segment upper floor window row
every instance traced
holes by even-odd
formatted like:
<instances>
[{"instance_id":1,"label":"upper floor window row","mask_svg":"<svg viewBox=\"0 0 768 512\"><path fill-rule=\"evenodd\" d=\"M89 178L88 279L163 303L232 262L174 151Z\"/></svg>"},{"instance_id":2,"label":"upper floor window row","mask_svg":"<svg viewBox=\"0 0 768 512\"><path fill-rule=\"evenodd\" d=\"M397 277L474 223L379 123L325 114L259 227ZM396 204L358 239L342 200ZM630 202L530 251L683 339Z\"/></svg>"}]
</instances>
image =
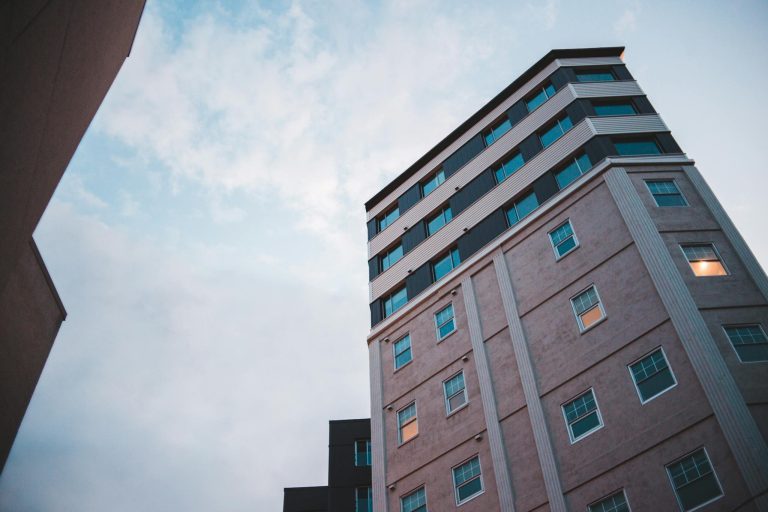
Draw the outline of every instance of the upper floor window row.
<instances>
[{"instance_id":1,"label":"upper floor window row","mask_svg":"<svg viewBox=\"0 0 768 512\"><path fill-rule=\"evenodd\" d=\"M421 187L422 193L422 197L425 197L435 190L438 186L445 182L446 177L443 169L441 168L431 176L426 181L422 183Z\"/></svg>"},{"instance_id":2,"label":"upper floor window row","mask_svg":"<svg viewBox=\"0 0 768 512\"><path fill-rule=\"evenodd\" d=\"M636 115L637 111L633 104L628 101L617 102L608 102L594 103L593 106L596 116L619 116Z\"/></svg>"},{"instance_id":3,"label":"upper floor window row","mask_svg":"<svg viewBox=\"0 0 768 512\"><path fill-rule=\"evenodd\" d=\"M510 130L512 128L512 124L510 119L505 117L505 118L498 122L489 129L483 133L483 138L485 146L489 146Z\"/></svg>"},{"instance_id":4,"label":"upper floor window row","mask_svg":"<svg viewBox=\"0 0 768 512\"><path fill-rule=\"evenodd\" d=\"M556 94L556 90L550 81L543 85L532 95L526 101L526 107L530 113L543 104L550 98Z\"/></svg>"},{"instance_id":5,"label":"upper floor window row","mask_svg":"<svg viewBox=\"0 0 768 512\"><path fill-rule=\"evenodd\" d=\"M553 124L539 135L540 140L543 148L546 148L557 140L573 127L573 125L568 115L565 115Z\"/></svg>"},{"instance_id":6,"label":"upper floor window row","mask_svg":"<svg viewBox=\"0 0 768 512\"><path fill-rule=\"evenodd\" d=\"M616 78L611 70L606 68L607 69L592 69L578 70L575 72L577 81L582 82L591 82L614 81Z\"/></svg>"},{"instance_id":7,"label":"upper floor window row","mask_svg":"<svg viewBox=\"0 0 768 512\"><path fill-rule=\"evenodd\" d=\"M494 173L495 179L497 184L500 183L513 174L524 165L524 159L521 153L517 151L495 168Z\"/></svg>"},{"instance_id":8,"label":"upper floor window row","mask_svg":"<svg viewBox=\"0 0 768 512\"><path fill-rule=\"evenodd\" d=\"M381 231L390 225L399 218L400 212L397 206L386 213L379 217L377 220L378 231Z\"/></svg>"},{"instance_id":9,"label":"upper floor window row","mask_svg":"<svg viewBox=\"0 0 768 512\"><path fill-rule=\"evenodd\" d=\"M511 227L528 215L539 206L538 200L534 192L531 192L523 196L506 209L507 224Z\"/></svg>"},{"instance_id":10,"label":"upper floor window row","mask_svg":"<svg viewBox=\"0 0 768 512\"><path fill-rule=\"evenodd\" d=\"M385 271L393 265L403 257L403 248L401 243L388 250L382 255L380 259L381 263L381 272Z\"/></svg>"},{"instance_id":11,"label":"upper floor window row","mask_svg":"<svg viewBox=\"0 0 768 512\"><path fill-rule=\"evenodd\" d=\"M439 230L445 225L452 220L453 216L450 206L445 206L439 210L436 214L427 221L427 235L430 236L437 232Z\"/></svg>"}]
</instances>

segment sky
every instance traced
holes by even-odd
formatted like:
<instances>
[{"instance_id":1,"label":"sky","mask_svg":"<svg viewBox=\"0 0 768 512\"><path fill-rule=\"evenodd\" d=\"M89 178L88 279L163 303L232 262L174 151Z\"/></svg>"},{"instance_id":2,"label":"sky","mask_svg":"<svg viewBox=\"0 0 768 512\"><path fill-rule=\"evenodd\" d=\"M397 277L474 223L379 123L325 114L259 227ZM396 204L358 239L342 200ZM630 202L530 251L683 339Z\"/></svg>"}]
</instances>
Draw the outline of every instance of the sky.
<instances>
[{"instance_id":1,"label":"sky","mask_svg":"<svg viewBox=\"0 0 768 512\"><path fill-rule=\"evenodd\" d=\"M626 45L625 62L679 142L705 176L764 268L768 268L768 241L766 234L768 173L758 151L765 145L766 104L758 95L768 81L768 2L544 1L461 2L426 0L360 3L329 0L320 2L148 1L132 51L73 158L34 236L68 311L0 479L0 511L280 511L283 487L326 484L328 419L369 417L367 334L369 330L365 213L362 204L552 48Z\"/></svg>"}]
</instances>

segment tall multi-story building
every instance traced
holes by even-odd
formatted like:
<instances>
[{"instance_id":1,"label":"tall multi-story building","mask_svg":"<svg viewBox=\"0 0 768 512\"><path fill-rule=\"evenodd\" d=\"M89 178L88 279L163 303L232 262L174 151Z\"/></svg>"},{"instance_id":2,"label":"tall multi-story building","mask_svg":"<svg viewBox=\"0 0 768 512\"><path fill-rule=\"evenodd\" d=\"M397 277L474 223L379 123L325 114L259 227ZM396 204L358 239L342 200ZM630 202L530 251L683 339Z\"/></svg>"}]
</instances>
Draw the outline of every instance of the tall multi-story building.
<instances>
[{"instance_id":1,"label":"tall multi-story building","mask_svg":"<svg viewBox=\"0 0 768 512\"><path fill-rule=\"evenodd\" d=\"M370 419L351 419L349 420L333 420L329 422L329 445L328 486L284 488L283 512L372 512Z\"/></svg>"},{"instance_id":2,"label":"tall multi-story building","mask_svg":"<svg viewBox=\"0 0 768 512\"><path fill-rule=\"evenodd\" d=\"M680 147L622 60L623 48L552 50L367 202L372 330L368 338L371 376L374 511L536 511L707 510L768 510L768 279L702 176Z\"/></svg>"},{"instance_id":3,"label":"tall multi-story building","mask_svg":"<svg viewBox=\"0 0 768 512\"><path fill-rule=\"evenodd\" d=\"M0 187L0 472L3 467L57 333L66 313L32 237L33 232L79 143L130 50L144 6L144 0L10 0L0 6Z\"/></svg>"}]
</instances>

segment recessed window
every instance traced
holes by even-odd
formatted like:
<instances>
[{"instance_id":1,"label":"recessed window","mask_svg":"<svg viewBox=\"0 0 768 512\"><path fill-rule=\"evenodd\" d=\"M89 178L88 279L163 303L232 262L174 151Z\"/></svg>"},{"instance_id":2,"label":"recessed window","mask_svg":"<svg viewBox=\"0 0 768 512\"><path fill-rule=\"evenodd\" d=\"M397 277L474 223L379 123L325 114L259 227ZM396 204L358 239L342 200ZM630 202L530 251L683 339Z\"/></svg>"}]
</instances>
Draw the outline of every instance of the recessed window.
<instances>
[{"instance_id":1,"label":"recessed window","mask_svg":"<svg viewBox=\"0 0 768 512\"><path fill-rule=\"evenodd\" d=\"M692 510L717 499L723 495L722 489L705 450L701 448L693 453L667 466L666 468L679 504L683 511Z\"/></svg>"},{"instance_id":2,"label":"recessed window","mask_svg":"<svg viewBox=\"0 0 768 512\"><path fill-rule=\"evenodd\" d=\"M529 99L526 101L526 105L529 112L534 110L547 101L551 97L555 95L556 91L554 87L551 83L546 83Z\"/></svg>"},{"instance_id":3,"label":"recessed window","mask_svg":"<svg viewBox=\"0 0 768 512\"><path fill-rule=\"evenodd\" d=\"M538 207L538 201L534 193L532 192L513 203L513 204L505 211L509 227L513 226L529 214Z\"/></svg>"},{"instance_id":4,"label":"recessed window","mask_svg":"<svg viewBox=\"0 0 768 512\"><path fill-rule=\"evenodd\" d=\"M549 233L550 240L556 256L558 260L578 247L578 241L572 228L570 220L568 220Z\"/></svg>"},{"instance_id":5,"label":"recessed window","mask_svg":"<svg viewBox=\"0 0 768 512\"><path fill-rule=\"evenodd\" d=\"M646 184L655 201L656 205L660 207L689 206L679 190L674 180L647 180Z\"/></svg>"},{"instance_id":6,"label":"recessed window","mask_svg":"<svg viewBox=\"0 0 768 512\"><path fill-rule=\"evenodd\" d=\"M626 497L623 490L622 490L611 495L588 506L588 512L629 512L629 508L627 502Z\"/></svg>"},{"instance_id":7,"label":"recessed window","mask_svg":"<svg viewBox=\"0 0 768 512\"><path fill-rule=\"evenodd\" d=\"M373 512L372 488L370 487L356 487L356 493L355 512Z\"/></svg>"},{"instance_id":8,"label":"recessed window","mask_svg":"<svg viewBox=\"0 0 768 512\"><path fill-rule=\"evenodd\" d=\"M399 211L399 207L395 207L395 208L386 213L380 217L379 216L378 223L379 231L381 231L394 222L398 218L400 213Z\"/></svg>"},{"instance_id":9,"label":"recessed window","mask_svg":"<svg viewBox=\"0 0 768 512\"><path fill-rule=\"evenodd\" d=\"M457 248L453 248L446 254L441 257L432 264L433 276L434 280L437 281L446 275L460 264L460 256Z\"/></svg>"},{"instance_id":10,"label":"recessed window","mask_svg":"<svg viewBox=\"0 0 768 512\"><path fill-rule=\"evenodd\" d=\"M483 485L479 457L476 456L457 467L453 468L453 475L456 500L456 504L459 505L482 493L483 491Z\"/></svg>"},{"instance_id":11,"label":"recessed window","mask_svg":"<svg viewBox=\"0 0 768 512\"><path fill-rule=\"evenodd\" d=\"M504 118L503 120L499 122L487 131L483 135L486 147L490 145L510 130L512 126L511 122L508 118Z\"/></svg>"},{"instance_id":12,"label":"recessed window","mask_svg":"<svg viewBox=\"0 0 768 512\"><path fill-rule=\"evenodd\" d=\"M445 181L445 174L442 168L441 168L428 180L422 184L422 196L425 197L433 191L440 185Z\"/></svg>"},{"instance_id":13,"label":"recessed window","mask_svg":"<svg viewBox=\"0 0 768 512\"><path fill-rule=\"evenodd\" d=\"M586 153L584 153L574 158L564 167L554 173L559 189L561 190L586 172L592 167L592 163Z\"/></svg>"},{"instance_id":14,"label":"recessed window","mask_svg":"<svg viewBox=\"0 0 768 512\"><path fill-rule=\"evenodd\" d=\"M428 237L434 234L446 224L452 220L452 212L450 206L446 206L441 209L438 213L428 220L427 227Z\"/></svg>"},{"instance_id":15,"label":"recessed window","mask_svg":"<svg viewBox=\"0 0 768 512\"><path fill-rule=\"evenodd\" d=\"M571 129L573 125L569 117L567 115L559 119L550 127L544 132L539 135L540 140L543 147L547 147L557 140L569 130Z\"/></svg>"},{"instance_id":16,"label":"recessed window","mask_svg":"<svg viewBox=\"0 0 768 512\"><path fill-rule=\"evenodd\" d=\"M371 466L371 443L370 439L355 440L355 466Z\"/></svg>"},{"instance_id":17,"label":"recessed window","mask_svg":"<svg viewBox=\"0 0 768 512\"><path fill-rule=\"evenodd\" d=\"M676 381L663 351L660 347L654 351L633 364L629 365L629 369L637 390L639 396L642 403L646 403L657 396L676 385Z\"/></svg>"},{"instance_id":18,"label":"recessed window","mask_svg":"<svg viewBox=\"0 0 768 512\"><path fill-rule=\"evenodd\" d=\"M418 425L416 403L412 401L412 403L399 411L398 411L397 415L399 438L399 443L402 444L414 438L418 433Z\"/></svg>"},{"instance_id":19,"label":"recessed window","mask_svg":"<svg viewBox=\"0 0 768 512\"><path fill-rule=\"evenodd\" d=\"M450 304L435 314L435 320L438 342L456 330L454 311L452 304Z\"/></svg>"},{"instance_id":20,"label":"recessed window","mask_svg":"<svg viewBox=\"0 0 768 512\"><path fill-rule=\"evenodd\" d=\"M394 343L393 342L394 363L395 371L412 361L412 352L410 336L407 335L402 338Z\"/></svg>"},{"instance_id":21,"label":"recessed window","mask_svg":"<svg viewBox=\"0 0 768 512\"><path fill-rule=\"evenodd\" d=\"M614 81L615 79L614 75L608 70L586 70L584 71L576 71L576 77L577 81L582 82L593 82L610 81Z\"/></svg>"},{"instance_id":22,"label":"recessed window","mask_svg":"<svg viewBox=\"0 0 768 512\"><path fill-rule=\"evenodd\" d=\"M603 426L602 421L592 388L574 399L562 405L562 408L568 431L571 443L574 443L582 438L599 429Z\"/></svg>"},{"instance_id":23,"label":"recessed window","mask_svg":"<svg viewBox=\"0 0 768 512\"><path fill-rule=\"evenodd\" d=\"M714 244L693 244L689 245L680 245L694 274L698 277L722 276L729 275L715 249Z\"/></svg>"},{"instance_id":24,"label":"recessed window","mask_svg":"<svg viewBox=\"0 0 768 512\"><path fill-rule=\"evenodd\" d=\"M517 152L494 169L494 173L497 183L500 183L518 170L525 163L521 153Z\"/></svg>"},{"instance_id":25,"label":"recessed window","mask_svg":"<svg viewBox=\"0 0 768 512\"><path fill-rule=\"evenodd\" d=\"M593 285L588 288L571 299L572 306L581 332L590 328L606 317L596 289Z\"/></svg>"},{"instance_id":26,"label":"recessed window","mask_svg":"<svg viewBox=\"0 0 768 512\"><path fill-rule=\"evenodd\" d=\"M643 155L650 155L661 154L661 150L655 141L651 139L638 139L636 140L614 141L614 145L618 155L624 156Z\"/></svg>"},{"instance_id":27,"label":"recessed window","mask_svg":"<svg viewBox=\"0 0 768 512\"><path fill-rule=\"evenodd\" d=\"M755 362L768 361L768 339L760 324L750 324L752 325L728 326L723 326L728 337L742 362Z\"/></svg>"},{"instance_id":28,"label":"recessed window","mask_svg":"<svg viewBox=\"0 0 768 512\"><path fill-rule=\"evenodd\" d=\"M384 299L384 316L387 317L394 313L408 302L407 290L405 286L392 293Z\"/></svg>"},{"instance_id":29,"label":"recessed window","mask_svg":"<svg viewBox=\"0 0 768 512\"><path fill-rule=\"evenodd\" d=\"M398 244L398 245L385 252L381 257L381 272L385 271L393 265L403 257L403 249L402 244Z\"/></svg>"},{"instance_id":30,"label":"recessed window","mask_svg":"<svg viewBox=\"0 0 768 512\"><path fill-rule=\"evenodd\" d=\"M464 378L463 371L460 372L443 383L446 409L446 413L449 414L464 406L468 402Z\"/></svg>"},{"instance_id":31,"label":"recessed window","mask_svg":"<svg viewBox=\"0 0 768 512\"><path fill-rule=\"evenodd\" d=\"M413 492L401 498L401 512L427 512L427 504L425 487L421 487Z\"/></svg>"},{"instance_id":32,"label":"recessed window","mask_svg":"<svg viewBox=\"0 0 768 512\"><path fill-rule=\"evenodd\" d=\"M638 113L631 102L624 102L620 103L608 103L594 104L594 108L596 116L616 116L635 115Z\"/></svg>"}]
</instances>

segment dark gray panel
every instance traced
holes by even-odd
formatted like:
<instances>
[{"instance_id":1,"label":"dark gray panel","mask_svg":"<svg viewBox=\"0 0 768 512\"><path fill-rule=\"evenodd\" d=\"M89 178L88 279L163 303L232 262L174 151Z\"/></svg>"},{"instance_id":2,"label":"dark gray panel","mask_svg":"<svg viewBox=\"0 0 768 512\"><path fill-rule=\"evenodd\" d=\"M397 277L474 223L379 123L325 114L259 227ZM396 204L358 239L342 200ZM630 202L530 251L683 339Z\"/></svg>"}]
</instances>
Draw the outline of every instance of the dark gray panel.
<instances>
[{"instance_id":1,"label":"dark gray panel","mask_svg":"<svg viewBox=\"0 0 768 512\"><path fill-rule=\"evenodd\" d=\"M284 497L283 512L323 512L327 511L328 493L328 487L324 486L322 487L312 487L284 488Z\"/></svg>"},{"instance_id":2,"label":"dark gray panel","mask_svg":"<svg viewBox=\"0 0 768 512\"><path fill-rule=\"evenodd\" d=\"M506 114L510 121L513 127L519 122L526 116L528 115L528 111L524 101L520 100L514 104L507 110Z\"/></svg>"},{"instance_id":3,"label":"dark gray panel","mask_svg":"<svg viewBox=\"0 0 768 512\"><path fill-rule=\"evenodd\" d=\"M612 68L614 75L620 80L634 80L633 76L629 72L625 65L613 65Z\"/></svg>"},{"instance_id":4,"label":"dark gray panel","mask_svg":"<svg viewBox=\"0 0 768 512\"><path fill-rule=\"evenodd\" d=\"M667 133L660 133L656 135L657 139L661 146L664 153L682 153L683 151L672 136L671 134Z\"/></svg>"},{"instance_id":5,"label":"dark gray panel","mask_svg":"<svg viewBox=\"0 0 768 512\"><path fill-rule=\"evenodd\" d=\"M636 96L632 98L632 99L639 114L652 114L657 113L646 96Z\"/></svg>"},{"instance_id":6,"label":"dark gray panel","mask_svg":"<svg viewBox=\"0 0 768 512\"><path fill-rule=\"evenodd\" d=\"M425 263L410 274L406 279L406 283L407 293L410 300L432 284L432 275L430 263Z\"/></svg>"},{"instance_id":7,"label":"dark gray panel","mask_svg":"<svg viewBox=\"0 0 768 512\"><path fill-rule=\"evenodd\" d=\"M421 187L418 183L413 186L404 192L398 199L398 207L401 215L415 204L421 199Z\"/></svg>"},{"instance_id":8,"label":"dark gray panel","mask_svg":"<svg viewBox=\"0 0 768 512\"><path fill-rule=\"evenodd\" d=\"M455 216L472 204L495 186L495 180L491 169L487 169L474 179L468 183L448 200L454 217Z\"/></svg>"},{"instance_id":9,"label":"dark gray panel","mask_svg":"<svg viewBox=\"0 0 768 512\"><path fill-rule=\"evenodd\" d=\"M371 240L377 233L377 220L374 218L367 222L367 226L368 240Z\"/></svg>"},{"instance_id":10,"label":"dark gray panel","mask_svg":"<svg viewBox=\"0 0 768 512\"><path fill-rule=\"evenodd\" d=\"M369 281L372 281L379 273L379 269L380 267L379 262L379 258L380 257L376 256L368 261L369 271Z\"/></svg>"},{"instance_id":11,"label":"dark gray panel","mask_svg":"<svg viewBox=\"0 0 768 512\"><path fill-rule=\"evenodd\" d=\"M458 247L461 260L464 261L507 229L507 222L503 210L500 209L495 211L476 225L457 240Z\"/></svg>"},{"instance_id":12,"label":"dark gray panel","mask_svg":"<svg viewBox=\"0 0 768 512\"><path fill-rule=\"evenodd\" d=\"M382 303L381 299L377 299L372 303L370 304L371 320L371 325L372 327L379 323L382 319Z\"/></svg>"},{"instance_id":13,"label":"dark gray panel","mask_svg":"<svg viewBox=\"0 0 768 512\"><path fill-rule=\"evenodd\" d=\"M543 204L548 199L558 192L558 186L553 174L551 171L549 171L536 180L533 185L534 191L539 204Z\"/></svg>"},{"instance_id":14,"label":"dark gray panel","mask_svg":"<svg viewBox=\"0 0 768 512\"><path fill-rule=\"evenodd\" d=\"M426 227L423 219L406 231L401 240L402 242L404 254L409 252L426 238Z\"/></svg>"},{"instance_id":15,"label":"dark gray panel","mask_svg":"<svg viewBox=\"0 0 768 512\"><path fill-rule=\"evenodd\" d=\"M539 138L538 134L534 133L521 142L518 148L523 157L524 161L528 161L531 159L543 149L541 142Z\"/></svg>"},{"instance_id":16,"label":"dark gray panel","mask_svg":"<svg viewBox=\"0 0 768 512\"><path fill-rule=\"evenodd\" d=\"M573 124L575 125L587 116L595 115L594 108L589 100L582 99L578 99L567 106L565 110Z\"/></svg>"},{"instance_id":17,"label":"dark gray panel","mask_svg":"<svg viewBox=\"0 0 768 512\"><path fill-rule=\"evenodd\" d=\"M584 149L588 156L593 166L595 165L609 155L615 155L616 151L613 144L608 136L596 136L584 145Z\"/></svg>"},{"instance_id":18,"label":"dark gray panel","mask_svg":"<svg viewBox=\"0 0 768 512\"><path fill-rule=\"evenodd\" d=\"M569 67L561 67L555 71L551 76L550 74L550 80L556 90L559 90L569 82L575 82L576 78L575 73L573 69Z\"/></svg>"},{"instance_id":19,"label":"dark gray panel","mask_svg":"<svg viewBox=\"0 0 768 512\"><path fill-rule=\"evenodd\" d=\"M445 160L443 164L443 169L447 178L449 177L471 160L478 154L484 150L485 146L482 135L481 134L477 134L454 153Z\"/></svg>"}]
</instances>

